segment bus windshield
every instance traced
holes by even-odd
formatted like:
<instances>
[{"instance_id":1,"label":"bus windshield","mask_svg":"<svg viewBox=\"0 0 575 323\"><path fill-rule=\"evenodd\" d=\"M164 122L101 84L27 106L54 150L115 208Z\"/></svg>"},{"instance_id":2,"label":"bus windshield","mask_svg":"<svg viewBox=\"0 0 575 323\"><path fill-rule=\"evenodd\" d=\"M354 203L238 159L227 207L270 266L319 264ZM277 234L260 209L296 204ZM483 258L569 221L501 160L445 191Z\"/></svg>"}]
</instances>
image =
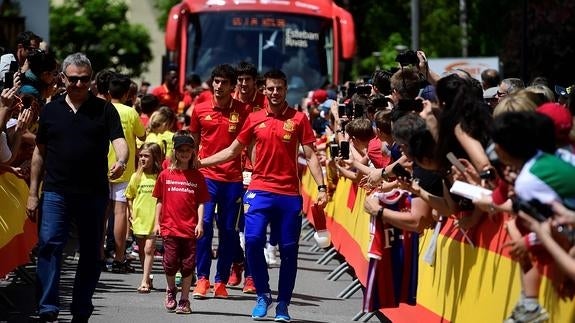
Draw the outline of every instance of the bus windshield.
<instances>
[{"instance_id":1,"label":"bus windshield","mask_svg":"<svg viewBox=\"0 0 575 323\"><path fill-rule=\"evenodd\" d=\"M331 81L333 73L333 35L330 20L309 16L259 12L218 12L216 13L202 13L190 15L190 21L187 32L188 36L187 67L187 74L194 73L199 75L203 81L207 81L213 68L217 65L226 63L235 65L241 61L246 61L255 65L261 75L271 69L281 69L288 77L288 102L292 105L299 102L310 90L314 90Z\"/></svg>"}]
</instances>

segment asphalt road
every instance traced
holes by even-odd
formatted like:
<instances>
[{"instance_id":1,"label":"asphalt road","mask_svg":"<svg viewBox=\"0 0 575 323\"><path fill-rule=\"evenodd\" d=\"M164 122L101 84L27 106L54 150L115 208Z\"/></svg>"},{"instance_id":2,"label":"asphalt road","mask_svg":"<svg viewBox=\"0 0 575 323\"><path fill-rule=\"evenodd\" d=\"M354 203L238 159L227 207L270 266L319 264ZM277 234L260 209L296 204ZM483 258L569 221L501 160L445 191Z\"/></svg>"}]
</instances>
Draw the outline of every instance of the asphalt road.
<instances>
[{"instance_id":1,"label":"asphalt road","mask_svg":"<svg viewBox=\"0 0 575 323\"><path fill-rule=\"evenodd\" d=\"M255 303L255 295L242 294L241 286L227 288L231 296L227 299L191 300L192 315L180 315L166 312L163 306L166 285L160 260L156 260L154 266L154 290L149 294L140 294L136 292L141 276L140 270L132 274L118 274L103 272L94 299L95 311L90 322L189 322L252 322L251 311ZM352 275L346 273L337 281L326 280L326 276L341 263L336 258L324 266L315 262L323 255L323 251L309 251L314 244L312 239L308 241L301 241L299 256L297 281L291 305L289 309L293 322L327 323L336 322L352 322L352 318L361 310L362 297L361 290L357 292L348 299L341 299L336 296L353 281ZM20 308L8 316L7 322L27 322L34 321L33 307L34 289L30 285L18 280L4 290ZM70 302L72 282L75 271L75 261L70 257L66 260L62 275L61 297L63 308L60 314L60 322L69 322L71 318L68 307ZM277 291L277 280L280 268L270 268L270 283L274 297ZM271 307L267 321L273 322L274 307ZM212 276L215 268L215 260L212 265ZM0 314L0 322L6 321ZM370 321L378 322L374 316Z\"/></svg>"}]
</instances>

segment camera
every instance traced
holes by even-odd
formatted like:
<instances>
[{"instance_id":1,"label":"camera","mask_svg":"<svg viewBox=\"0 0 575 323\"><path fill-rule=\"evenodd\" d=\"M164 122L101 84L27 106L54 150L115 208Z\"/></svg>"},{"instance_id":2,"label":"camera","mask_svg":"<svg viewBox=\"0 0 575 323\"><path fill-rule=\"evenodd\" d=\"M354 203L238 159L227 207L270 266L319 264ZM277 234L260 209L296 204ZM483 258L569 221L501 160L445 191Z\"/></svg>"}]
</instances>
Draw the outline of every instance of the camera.
<instances>
[{"instance_id":1,"label":"camera","mask_svg":"<svg viewBox=\"0 0 575 323\"><path fill-rule=\"evenodd\" d=\"M424 107L423 106L423 101L420 99L400 99L397 105L397 109L402 111L406 111L410 112L413 111L418 113L422 111Z\"/></svg>"},{"instance_id":2,"label":"camera","mask_svg":"<svg viewBox=\"0 0 575 323\"><path fill-rule=\"evenodd\" d=\"M399 53L396 57L395 61L399 63L402 67L411 65L416 66L419 64L419 59L416 52L412 50L406 50L406 51Z\"/></svg>"},{"instance_id":3,"label":"camera","mask_svg":"<svg viewBox=\"0 0 575 323\"><path fill-rule=\"evenodd\" d=\"M356 93L359 95L368 96L370 95L372 90L372 86L369 84L361 84L363 85L358 85L356 88Z\"/></svg>"}]
</instances>

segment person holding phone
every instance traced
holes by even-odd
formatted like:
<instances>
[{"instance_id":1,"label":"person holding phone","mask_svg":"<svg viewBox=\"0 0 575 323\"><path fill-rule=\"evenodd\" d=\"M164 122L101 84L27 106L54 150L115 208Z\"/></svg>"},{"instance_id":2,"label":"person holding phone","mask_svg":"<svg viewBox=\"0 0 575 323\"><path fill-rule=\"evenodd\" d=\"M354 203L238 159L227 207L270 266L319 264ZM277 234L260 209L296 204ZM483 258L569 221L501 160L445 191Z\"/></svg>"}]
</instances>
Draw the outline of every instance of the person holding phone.
<instances>
[{"instance_id":1,"label":"person holding phone","mask_svg":"<svg viewBox=\"0 0 575 323\"><path fill-rule=\"evenodd\" d=\"M22 86L19 93L32 96L42 105L54 94L57 89L57 84L59 80L58 69L57 71L58 63L53 53L37 49L30 50L27 57L29 69L23 73L22 82Z\"/></svg>"},{"instance_id":2,"label":"person holding phone","mask_svg":"<svg viewBox=\"0 0 575 323\"><path fill-rule=\"evenodd\" d=\"M31 50L38 49L41 42L42 42L42 38L30 31L23 31L18 34L16 38L16 47L13 53L8 53L0 56L0 80L3 84L5 82L5 78L9 70L16 71L23 73L28 70L28 64L27 60L28 54ZM11 68L11 62L16 62L17 69ZM7 89L7 86L3 87Z\"/></svg>"},{"instance_id":3,"label":"person holding phone","mask_svg":"<svg viewBox=\"0 0 575 323\"><path fill-rule=\"evenodd\" d=\"M575 166L551 154L541 151L541 122L537 119L541 117L535 112L509 112L501 114L494 119L492 131L492 137L494 144L494 150L502 163L518 173L514 186L515 196L524 201L538 200L541 204L549 204L559 202L571 208L575 208L575 186L571 183L575 182ZM536 266L522 267L523 290L521 296L508 320L527 317L532 318L548 318L548 313L538 302L541 277ZM535 243L537 236L533 234L527 234L525 239L519 239L528 242L527 248ZM513 249L517 249L517 241L510 241L507 245ZM520 263L525 263L523 257L516 257Z\"/></svg>"},{"instance_id":4,"label":"person holding phone","mask_svg":"<svg viewBox=\"0 0 575 323\"><path fill-rule=\"evenodd\" d=\"M311 174L318 186L317 206L322 207L327 202L326 187L321 168L314 147L315 137L309 121L305 114L289 107L286 101L287 91L287 82L285 74L279 70L271 70L265 74L265 94L268 99L268 107L249 115L239 134L230 146L214 155L201 159L198 163L203 167L212 166L232 159L239 155L246 146L253 145L251 157L254 164L252 179L244 196L245 232L247 259L250 266L257 290L257 301L251 315L256 321L266 317L272 301L267 264L262 251L266 242L266 230L269 223L275 223L272 227L279 228L277 234L281 260L275 321L290 322L289 308L297 274L297 257L301 224L302 199L299 188L301 184L297 172L297 152L302 146Z\"/></svg>"}]
</instances>

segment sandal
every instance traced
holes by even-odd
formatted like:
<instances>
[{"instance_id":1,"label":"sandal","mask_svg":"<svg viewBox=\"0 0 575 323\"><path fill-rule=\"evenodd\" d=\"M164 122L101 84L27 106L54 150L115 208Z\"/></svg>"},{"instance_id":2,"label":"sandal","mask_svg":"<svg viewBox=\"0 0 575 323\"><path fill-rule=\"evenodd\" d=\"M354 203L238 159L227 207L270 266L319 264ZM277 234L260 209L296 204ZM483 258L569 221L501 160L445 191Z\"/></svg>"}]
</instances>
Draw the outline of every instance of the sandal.
<instances>
[{"instance_id":1,"label":"sandal","mask_svg":"<svg viewBox=\"0 0 575 323\"><path fill-rule=\"evenodd\" d=\"M146 294L151 292L151 288L150 287L145 285L140 285L142 286L138 287L137 292L142 294Z\"/></svg>"}]
</instances>

